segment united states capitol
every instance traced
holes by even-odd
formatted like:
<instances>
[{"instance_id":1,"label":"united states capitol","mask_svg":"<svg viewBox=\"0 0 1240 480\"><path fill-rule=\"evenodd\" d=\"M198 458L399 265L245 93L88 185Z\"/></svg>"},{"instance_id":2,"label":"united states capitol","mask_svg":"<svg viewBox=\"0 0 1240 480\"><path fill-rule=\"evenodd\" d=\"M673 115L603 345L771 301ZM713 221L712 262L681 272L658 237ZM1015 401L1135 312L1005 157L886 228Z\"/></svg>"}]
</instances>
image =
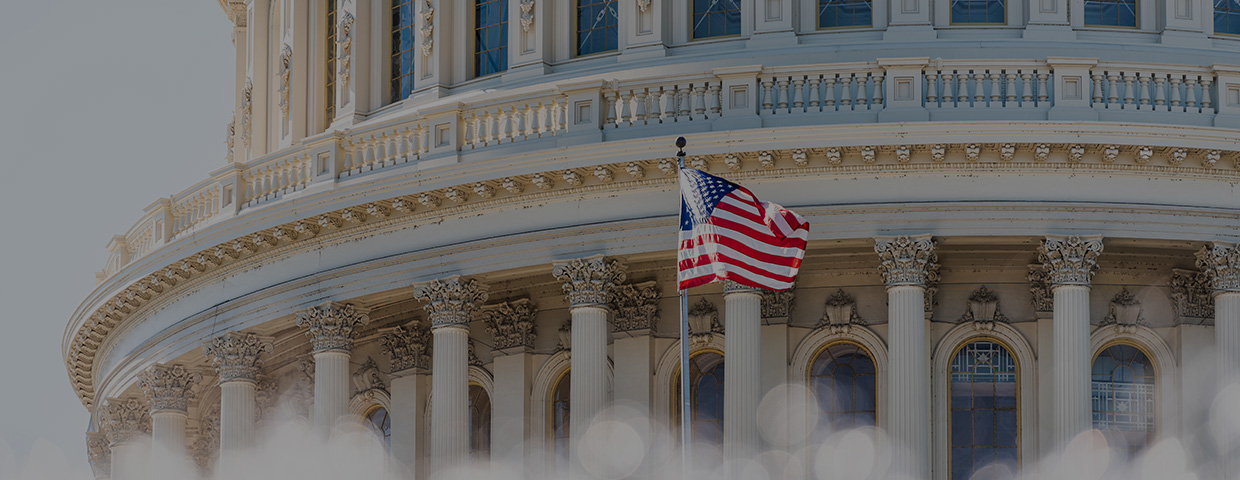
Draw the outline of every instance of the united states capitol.
<instances>
[{"instance_id":1,"label":"united states capitol","mask_svg":"<svg viewBox=\"0 0 1240 480\"><path fill-rule=\"evenodd\" d=\"M68 378L92 420L84 431L96 479L139 480L176 467L182 478L266 478L248 472L315 464L339 451L360 465L354 478L680 479L680 310L676 289L677 135L688 139L686 165L729 179L806 217L811 238L795 289L779 292L716 283L689 291L692 469L699 478L819 478L996 479L1050 472L1057 466L1095 468L1099 479L1155 464L1204 478L1236 478L1240 388L1230 382L1240 359L1240 2L1212 0L218 0L236 51L234 77L235 115L219 120L228 158L203 158L200 183L171 186L107 244L110 257L66 327L62 349ZM281 442L309 446L277 454Z\"/></svg>"}]
</instances>

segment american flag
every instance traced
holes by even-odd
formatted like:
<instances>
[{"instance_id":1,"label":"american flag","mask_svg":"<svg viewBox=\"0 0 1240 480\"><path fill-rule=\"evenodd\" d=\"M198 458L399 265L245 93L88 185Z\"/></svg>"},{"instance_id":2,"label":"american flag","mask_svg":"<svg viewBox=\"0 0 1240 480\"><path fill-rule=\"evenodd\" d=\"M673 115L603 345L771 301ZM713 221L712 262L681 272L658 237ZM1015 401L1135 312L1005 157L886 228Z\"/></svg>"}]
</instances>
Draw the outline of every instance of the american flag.
<instances>
[{"instance_id":1,"label":"american flag","mask_svg":"<svg viewBox=\"0 0 1240 480\"><path fill-rule=\"evenodd\" d=\"M679 286L681 290L717 281L728 280L752 287L774 290L785 290L791 288L803 259L807 241L808 225L801 216L774 203L759 201L750 191L738 185L695 169L681 168L679 177L682 202L681 223L678 254Z\"/></svg>"}]
</instances>

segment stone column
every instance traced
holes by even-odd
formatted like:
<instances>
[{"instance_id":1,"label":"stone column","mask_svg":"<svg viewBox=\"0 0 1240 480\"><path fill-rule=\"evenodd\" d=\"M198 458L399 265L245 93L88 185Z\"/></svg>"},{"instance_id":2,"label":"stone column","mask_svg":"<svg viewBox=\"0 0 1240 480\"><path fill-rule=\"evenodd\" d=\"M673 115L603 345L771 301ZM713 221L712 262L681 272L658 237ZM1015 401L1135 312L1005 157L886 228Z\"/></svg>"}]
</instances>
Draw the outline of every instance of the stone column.
<instances>
[{"instance_id":1,"label":"stone column","mask_svg":"<svg viewBox=\"0 0 1240 480\"><path fill-rule=\"evenodd\" d=\"M218 375L218 383L221 391L220 428L220 475L234 475L240 459L251 445L256 421L255 385L262 362L259 356L272 350L271 340L256 335L230 331L214 339L204 347L204 354L213 357L212 364Z\"/></svg>"},{"instance_id":2,"label":"stone column","mask_svg":"<svg viewBox=\"0 0 1240 480\"><path fill-rule=\"evenodd\" d=\"M89 461L95 480L107 480L111 472L111 451L106 434L99 432L87 432L87 451Z\"/></svg>"},{"instance_id":3,"label":"stone column","mask_svg":"<svg viewBox=\"0 0 1240 480\"><path fill-rule=\"evenodd\" d=\"M1053 297L1052 335L1053 339L1052 430L1054 448L1062 448L1075 436L1091 428L1090 378L1091 366L1089 298L1091 278L1097 268L1096 259L1103 249L1102 236L1056 236L1048 235L1039 250L1039 261L1043 264Z\"/></svg>"},{"instance_id":4,"label":"stone column","mask_svg":"<svg viewBox=\"0 0 1240 480\"><path fill-rule=\"evenodd\" d=\"M930 418L929 361L926 332L925 299L927 282L937 282L939 275L935 245L930 234L876 238L875 249L880 259L879 270L885 282L888 294L888 320L890 355L888 399L888 429L893 444L893 462L888 477L929 478L929 426Z\"/></svg>"},{"instance_id":5,"label":"stone column","mask_svg":"<svg viewBox=\"0 0 1240 480\"><path fill-rule=\"evenodd\" d=\"M430 391L430 332L417 322L385 331L379 340L383 351L389 356L392 371L390 412L392 425L390 456L393 462L398 462L401 468L397 477L413 480L423 480L429 477L426 462L428 451L428 426L424 414Z\"/></svg>"},{"instance_id":6,"label":"stone column","mask_svg":"<svg viewBox=\"0 0 1240 480\"><path fill-rule=\"evenodd\" d=\"M431 324L433 339L433 373L431 383L431 412L432 422L430 451L432 474L463 463L469 456L469 423L468 400L469 323L477 309L487 298L487 287L473 279L463 279L458 275L425 283L415 284L415 296L426 303L424 307Z\"/></svg>"},{"instance_id":7,"label":"stone column","mask_svg":"<svg viewBox=\"0 0 1240 480\"><path fill-rule=\"evenodd\" d=\"M325 438L329 436L335 423L348 412L350 396L349 382L350 378L349 363L355 327L369 324L368 310L357 306L329 301L319 306L298 312L296 325L307 329L306 335L310 337L315 365L314 408L314 423L316 431Z\"/></svg>"},{"instance_id":8,"label":"stone column","mask_svg":"<svg viewBox=\"0 0 1240 480\"><path fill-rule=\"evenodd\" d=\"M571 315L570 414L570 468L578 477L586 474L582 468L581 450L578 445L593 419L608 404L607 365L607 320L611 298L618 284L626 279L626 269L617 261L606 261L602 254L553 264L553 275L564 282L563 288L568 297Z\"/></svg>"},{"instance_id":9,"label":"stone column","mask_svg":"<svg viewBox=\"0 0 1240 480\"><path fill-rule=\"evenodd\" d=\"M724 460L750 459L756 454L759 441L756 416L758 404L761 399L761 290L731 281L725 281L723 285L725 304L725 346L727 367L725 371L724 400Z\"/></svg>"},{"instance_id":10,"label":"stone column","mask_svg":"<svg viewBox=\"0 0 1240 480\"><path fill-rule=\"evenodd\" d=\"M1238 379L1237 372L1240 372L1240 249L1233 243L1214 242L1197 253L1197 264L1210 280L1214 298L1214 316L1215 360L1217 371L1217 388L1224 388ZM1240 471L1240 462L1232 458L1237 446L1233 438L1224 438L1222 444L1217 447L1222 457L1221 467L1224 478L1234 478Z\"/></svg>"},{"instance_id":11,"label":"stone column","mask_svg":"<svg viewBox=\"0 0 1240 480\"><path fill-rule=\"evenodd\" d=\"M139 380L139 385L150 402L153 434L152 439L152 467L154 472L167 472L169 468L183 468L186 464L186 426L188 405L195 395L193 389L203 379L200 373L187 371L182 365L170 365L156 364L143 371Z\"/></svg>"},{"instance_id":12,"label":"stone column","mask_svg":"<svg viewBox=\"0 0 1240 480\"><path fill-rule=\"evenodd\" d=\"M521 471L504 471L514 477L523 477L532 474L532 462L540 460L532 449L530 416L534 365L532 351L536 336L535 321L538 310L527 298L483 307L486 329L493 337L493 347L496 352L494 359L494 394L491 439L491 457L509 468L521 468Z\"/></svg>"},{"instance_id":13,"label":"stone column","mask_svg":"<svg viewBox=\"0 0 1240 480\"><path fill-rule=\"evenodd\" d=\"M115 480L146 480L147 458L149 451L146 441L151 429L150 408L135 398L120 399L113 398L105 400L102 406L102 421L111 453L110 479Z\"/></svg>"}]
</instances>

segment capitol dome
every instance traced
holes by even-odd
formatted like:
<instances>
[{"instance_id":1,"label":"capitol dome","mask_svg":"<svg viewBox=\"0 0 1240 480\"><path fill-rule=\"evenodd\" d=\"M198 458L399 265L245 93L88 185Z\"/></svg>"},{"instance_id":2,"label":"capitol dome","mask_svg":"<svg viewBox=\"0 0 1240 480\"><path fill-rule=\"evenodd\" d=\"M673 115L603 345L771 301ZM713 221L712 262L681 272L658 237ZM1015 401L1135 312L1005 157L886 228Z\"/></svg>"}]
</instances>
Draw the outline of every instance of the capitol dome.
<instances>
[{"instance_id":1,"label":"capitol dome","mask_svg":"<svg viewBox=\"0 0 1240 480\"><path fill-rule=\"evenodd\" d=\"M808 247L795 289L777 292L716 283L688 291L695 465L704 472L724 464L734 479L761 467L770 478L821 478L832 457L863 462L870 478L991 479L1035 471L1068 446L1104 440L1117 459L1138 459L1164 440L1175 439L1202 478L1221 478L1238 440L1208 433L1214 394L1240 362L1240 3L1216 0L218 0L233 27L235 111L227 123L228 158L204 160L204 179L152 204L107 246L111 256L64 330L63 351L69 379L92 419L86 437L96 478L145 479L162 459L181 458L201 477L239 478L252 453L279 425L294 424L323 440L365 427L390 477L423 480L465 467L496 469L506 478L677 478L680 356L676 267L677 189L676 136L687 138L685 165L729 179L804 216L811 226ZM861 460L820 453L844 442L870 455Z\"/></svg>"}]
</instances>

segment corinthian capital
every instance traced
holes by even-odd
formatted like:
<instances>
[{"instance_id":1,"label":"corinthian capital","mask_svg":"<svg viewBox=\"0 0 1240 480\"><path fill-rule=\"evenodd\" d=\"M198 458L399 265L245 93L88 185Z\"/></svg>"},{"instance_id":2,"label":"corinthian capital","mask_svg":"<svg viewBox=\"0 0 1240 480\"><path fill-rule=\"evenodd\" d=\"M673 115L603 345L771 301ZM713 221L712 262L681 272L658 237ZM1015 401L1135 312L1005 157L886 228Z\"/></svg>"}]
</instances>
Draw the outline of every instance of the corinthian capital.
<instances>
[{"instance_id":1,"label":"corinthian capital","mask_svg":"<svg viewBox=\"0 0 1240 480\"><path fill-rule=\"evenodd\" d=\"M87 432L87 447L88 459L92 469L95 478L105 478L110 475L111 459L111 450L106 435L100 432Z\"/></svg>"},{"instance_id":2,"label":"corinthian capital","mask_svg":"<svg viewBox=\"0 0 1240 480\"><path fill-rule=\"evenodd\" d=\"M446 278L415 284L415 296L427 304L424 307L433 328L448 326L460 326L467 325L483 302L488 298L487 286L473 279L464 279L459 276L452 276Z\"/></svg>"},{"instance_id":3,"label":"corinthian capital","mask_svg":"<svg viewBox=\"0 0 1240 480\"><path fill-rule=\"evenodd\" d=\"M255 382L259 369L262 365L260 354L272 351L272 345L270 341L251 333L245 334L231 331L211 340L204 348L204 354L213 357L212 365L217 371L219 377L218 382L222 384L231 381L242 381Z\"/></svg>"},{"instance_id":4,"label":"corinthian capital","mask_svg":"<svg viewBox=\"0 0 1240 480\"><path fill-rule=\"evenodd\" d=\"M1240 291L1240 248L1235 244L1216 242L1204 247L1196 254L1198 266L1209 279L1215 294Z\"/></svg>"},{"instance_id":5,"label":"corinthian capital","mask_svg":"<svg viewBox=\"0 0 1240 480\"><path fill-rule=\"evenodd\" d=\"M408 370L413 370L417 373L429 373L431 362L430 350L431 344L430 333L426 328L415 323L405 326L398 326L384 333L379 339L382 350L389 357L392 371L397 372Z\"/></svg>"},{"instance_id":6,"label":"corinthian capital","mask_svg":"<svg viewBox=\"0 0 1240 480\"><path fill-rule=\"evenodd\" d=\"M355 327L369 323L368 309L348 304L329 301L317 307L312 307L297 313L296 326L308 328L306 334L311 338L312 350L315 354L330 351L340 351L348 353L351 349Z\"/></svg>"},{"instance_id":7,"label":"corinthian capital","mask_svg":"<svg viewBox=\"0 0 1240 480\"><path fill-rule=\"evenodd\" d=\"M151 426L150 409L137 398L118 399L109 397L102 406L101 423L104 427L110 445L114 445L135 440L139 437L151 433Z\"/></svg>"},{"instance_id":8,"label":"corinthian capital","mask_svg":"<svg viewBox=\"0 0 1240 480\"><path fill-rule=\"evenodd\" d=\"M170 366L157 363L141 373L139 380L139 386L150 401L152 413L163 411L175 411L183 413L187 411L189 401L195 397L193 389L202 379L201 374L188 371L180 364Z\"/></svg>"},{"instance_id":9,"label":"corinthian capital","mask_svg":"<svg viewBox=\"0 0 1240 480\"><path fill-rule=\"evenodd\" d=\"M511 302L507 302L483 307L486 323L486 329L494 338L494 349L502 351L510 349L527 349L532 348L536 335L534 320L538 309L527 299L520 299Z\"/></svg>"},{"instance_id":10,"label":"corinthian capital","mask_svg":"<svg viewBox=\"0 0 1240 480\"><path fill-rule=\"evenodd\" d=\"M875 250L880 258L879 271L888 287L904 285L924 286L928 283L937 282L939 277L935 244L930 234L912 236L880 237L875 238Z\"/></svg>"},{"instance_id":11,"label":"corinthian capital","mask_svg":"<svg viewBox=\"0 0 1240 480\"><path fill-rule=\"evenodd\" d=\"M1092 236L1067 236L1047 235L1043 244L1039 248L1039 261L1043 264L1048 280L1052 286L1069 285L1081 285L1088 286L1097 267L1096 261L1103 248L1102 237L1098 235Z\"/></svg>"},{"instance_id":12,"label":"corinthian capital","mask_svg":"<svg viewBox=\"0 0 1240 480\"><path fill-rule=\"evenodd\" d=\"M563 289L567 295L571 308L591 306L607 307L617 286L626 279L626 268L617 261L607 262L602 254L553 264L553 275L564 282Z\"/></svg>"}]
</instances>

